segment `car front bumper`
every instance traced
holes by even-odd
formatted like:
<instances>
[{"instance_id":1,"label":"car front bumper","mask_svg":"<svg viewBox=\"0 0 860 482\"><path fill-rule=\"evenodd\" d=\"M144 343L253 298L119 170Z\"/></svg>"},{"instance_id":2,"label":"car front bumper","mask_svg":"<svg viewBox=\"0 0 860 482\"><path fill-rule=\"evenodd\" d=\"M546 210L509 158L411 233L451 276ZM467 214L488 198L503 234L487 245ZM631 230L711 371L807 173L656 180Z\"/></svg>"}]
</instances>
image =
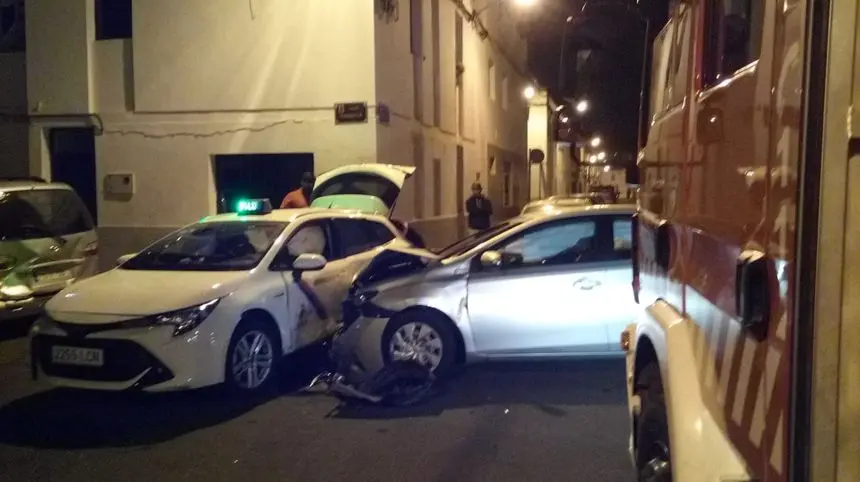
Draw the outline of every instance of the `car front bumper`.
<instances>
[{"instance_id":1,"label":"car front bumper","mask_svg":"<svg viewBox=\"0 0 860 482\"><path fill-rule=\"evenodd\" d=\"M53 385L74 388L115 391L132 390L159 392L193 389L221 383L224 375L224 360L226 348L215 335L198 329L177 337L172 336L173 327L159 326L98 331L87 333L63 329L60 324L42 318L38 320L31 331L31 353L32 373L35 378L44 377ZM52 359L52 349L56 346L102 350L102 366L85 366L54 363Z\"/></svg>"}]
</instances>

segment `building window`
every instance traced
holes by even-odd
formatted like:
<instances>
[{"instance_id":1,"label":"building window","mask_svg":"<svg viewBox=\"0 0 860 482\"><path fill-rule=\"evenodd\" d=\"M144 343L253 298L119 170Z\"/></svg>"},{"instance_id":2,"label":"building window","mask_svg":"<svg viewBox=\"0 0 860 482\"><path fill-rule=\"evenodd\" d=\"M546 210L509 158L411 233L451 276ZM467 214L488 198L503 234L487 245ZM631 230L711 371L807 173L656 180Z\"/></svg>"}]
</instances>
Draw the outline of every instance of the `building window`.
<instances>
[{"instance_id":1,"label":"building window","mask_svg":"<svg viewBox=\"0 0 860 482\"><path fill-rule=\"evenodd\" d=\"M433 113L435 126L441 126L441 51L440 24L440 9L439 0L431 0L431 21L433 49L432 57L433 63Z\"/></svg>"},{"instance_id":2,"label":"building window","mask_svg":"<svg viewBox=\"0 0 860 482\"><path fill-rule=\"evenodd\" d=\"M490 60L488 68L488 83L489 97L491 101L496 101L496 67L494 63Z\"/></svg>"},{"instance_id":3,"label":"building window","mask_svg":"<svg viewBox=\"0 0 860 482\"><path fill-rule=\"evenodd\" d=\"M459 13L455 13L455 85L456 107L456 113L457 133L463 136L464 128L464 78L465 72L463 52L463 18Z\"/></svg>"},{"instance_id":4,"label":"building window","mask_svg":"<svg viewBox=\"0 0 860 482\"><path fill-rule=\"evenodd\" d=\"M423 54L422 27L423 19L422 0L411 0L410 7L410 38L411 50L413 57L413 115L416 120L423 121Z\"/></svg>"},{"instance_id":5,"label":"building window","mask_svg":"<svg viewBox=\"0 0 860 482\"><path fill-rule=\"evenodd\" d=\"M433 190L434 194L433 211L433 215L439 217L442 213L442 198L443 194L442 171L442 167L441 160L437 158L433 158Z\"/></svg>"},{"instance_id":6,"label":"building window","mask_svg":"<svg viewBox=\"0 0 860 482\"><path fill-rule=\"evenodd\" d=\"M96 40L124 39L132 37L132 0L95 0Z\"/></svg>"},{"instance_id":7,"label":"building window","mask_svg":"<svg viewBox=\"0 0 860 482\"><path fill-rule=\"evenodd\" d=\"M422 56L422 0L411 0L410 5L410 38L411 54L418 56Z\"/></svg>"},{"instance_id":8,"label":"building window","mask_svg":"<svg viewBox=\"0 0 860 482\"><path fill-rule=\"evenodd\" d=\"M503 109L507 109L509 101L509 81L506 75L502 77L501 89L502 105Z\"/></svg>"},{"instance_id":9,"label":"building window","mask_svg":"<svg viewBox=\"0 0 860 482\"><path fill-rule=\"evenodd\" d=\"M510 161L505 161L503 165L503 203L504 207L510 207L513 205L512 186L513 179L512 178L512 166Z\"/></svg>"},{"instance_id":10,"label":"building window","mask_svg":"<svg viewBox=\"0 0 860 482\"><path fill-rule=\"evenodd\" d=\"M705 48L704 63L706 84L711 85L731 76L738 70L750 64L759 58L763 28L764 6L763 2L755 0L724 0L707 3L705 33Z\"/></svg>"},{"instance_id":11,"label":"building window","mask_svg":"<svg viewBox=\"0 0 860 482\"><path fill-rule=\"evenodd\" d=\"M10 2L0 2L0 53L6 53L21 52L25 51L26 41L24 0L17 0Z\"/></svg>"}]
</instances>

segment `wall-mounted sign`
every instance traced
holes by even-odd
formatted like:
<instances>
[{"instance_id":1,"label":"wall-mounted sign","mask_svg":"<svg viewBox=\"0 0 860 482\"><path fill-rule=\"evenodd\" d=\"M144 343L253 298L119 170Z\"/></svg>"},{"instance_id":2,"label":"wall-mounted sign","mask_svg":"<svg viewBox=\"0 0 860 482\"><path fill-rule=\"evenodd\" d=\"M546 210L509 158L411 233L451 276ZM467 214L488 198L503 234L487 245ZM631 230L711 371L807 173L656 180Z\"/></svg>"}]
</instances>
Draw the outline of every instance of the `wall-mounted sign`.
<instances>
[{"instance_id":1,"label":"wall-mounted sign","mask_svg":"<svg viewBox=\"0 0 860 482\"><path fill-rule=\"evenodd\" d=\"M335 120L336 124L349 123L362 123L368 120L367 103L355 102L353 103L340 103L335 105Z\"/></svg>"},{"instance_id":2,"label":"wall-mounted sign","mask_svg":"<svg viewBox=\"0 0 860 482\"><path fill-rule=\"evenodd\" d=\"M390 111L388 106L384 104L379 104L376 109L376 114L378 123L388 125L390 122Z\"/></svg>"}]
</instances>

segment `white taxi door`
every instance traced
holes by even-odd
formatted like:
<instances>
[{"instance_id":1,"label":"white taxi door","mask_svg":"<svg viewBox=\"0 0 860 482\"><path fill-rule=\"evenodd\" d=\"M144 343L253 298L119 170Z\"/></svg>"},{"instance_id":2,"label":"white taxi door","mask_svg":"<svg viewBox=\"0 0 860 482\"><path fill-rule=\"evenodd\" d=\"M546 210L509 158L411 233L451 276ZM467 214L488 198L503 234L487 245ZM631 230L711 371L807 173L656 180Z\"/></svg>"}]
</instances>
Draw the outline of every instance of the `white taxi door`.
<instances>
[{"instance_id":1,"label":"white taxi door","mask_svg":"<svg viewBox=\"0 0 860 482\"><path fill-rule=\"evenodd\" d=\"M291 235L285 243L279 258L287 260L282 274L287 290L287 308L294 348L299 348L323 340L335 332L337 321L336 314L339 310L339 295L341 290L339 274L344 270L344 261L339 259L334 245L330 223L326 220L311 220L300 225ZM287 268L289 261L302 254L320 254L329 261L322 270L305 272L300 275Z\"/></svg>"}]
</instances>

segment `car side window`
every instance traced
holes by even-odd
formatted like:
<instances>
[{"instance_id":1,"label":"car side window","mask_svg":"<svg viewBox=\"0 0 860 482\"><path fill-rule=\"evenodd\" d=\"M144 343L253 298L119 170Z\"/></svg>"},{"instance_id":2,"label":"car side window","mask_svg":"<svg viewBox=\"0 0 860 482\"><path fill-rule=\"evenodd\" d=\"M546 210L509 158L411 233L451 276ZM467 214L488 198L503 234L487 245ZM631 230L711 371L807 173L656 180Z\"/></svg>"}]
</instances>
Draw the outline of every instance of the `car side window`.
<instances>
[{"instance_id":1,"label":"car side window","mask_svg":"<svg viewBox=\"0 0 860 482\"><path fill-rule=\"evenodd\" d=\"M302 254L317 254L321 255L330 261L335 258L330 235L327 223L323 221L311 221L304 224L291 234L278 254L273 264L282 267L290 266L297 257Z\"/></svg>"},{"instance_id":2,"label":"car side window","mask_svg":"<svg viewBox=\"0 0 860 482\"><path fill-rule=\"evenodd\" d=\"M622 217L615 217L612 222L613 250L613 259L627 260L632 258L632 218L627 216Z\"/></svg>"},{"instance_id":3,"label":"car side window","mask_svg":"<svg viewBox=\"0 0 860 482\"><path fill-rule=\"evenodd\" d=\"M550 223L514 236L496 248L507 259L511 260L514 267L547 266L599 261L600 251L596 241L597 227L593 219L581 220L574 219Z\"/></svg>"},{"instance_id":4,"label":"car side window","mask_svg":"<svg viewBox=\"0 0 860 482\"><path fill-rule=\"evenodd\" d=\"M342 250L342 255L345 257L352 256L364 252L382 245L392 240L395 236L388 227L375 221L360 219L354 219L344 218L333 220L337 236L338 243Z\"/></svg>"}]
</instances>

